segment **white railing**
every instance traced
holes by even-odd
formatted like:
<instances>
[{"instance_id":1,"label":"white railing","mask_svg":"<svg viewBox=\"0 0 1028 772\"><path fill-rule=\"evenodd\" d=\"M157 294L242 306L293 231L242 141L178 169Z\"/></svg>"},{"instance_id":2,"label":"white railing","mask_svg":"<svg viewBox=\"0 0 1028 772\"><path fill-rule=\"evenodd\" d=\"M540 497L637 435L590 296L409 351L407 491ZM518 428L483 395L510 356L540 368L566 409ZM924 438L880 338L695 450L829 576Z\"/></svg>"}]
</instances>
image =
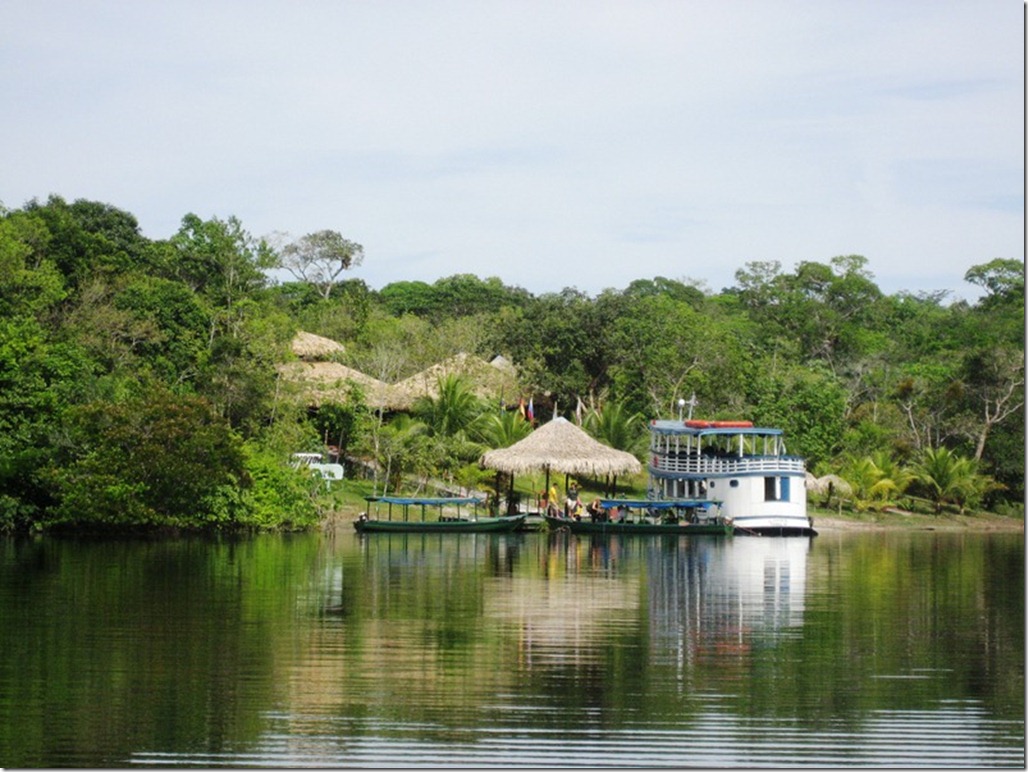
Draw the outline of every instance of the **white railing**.
<instances>
[{"instance_id":1,"label":"white railing","mask_svg":"<svg viewBox=\"0 0 1028 772\"><path fill-rule=\"evenodd\" d=\"M691 456L675 457L657 455L650 457L651 468L664 474L715 476L736 475L759 473L803 473L805 469L803 458L783 456L710 457L706 456Z\"/></svg>"}]
</instances>

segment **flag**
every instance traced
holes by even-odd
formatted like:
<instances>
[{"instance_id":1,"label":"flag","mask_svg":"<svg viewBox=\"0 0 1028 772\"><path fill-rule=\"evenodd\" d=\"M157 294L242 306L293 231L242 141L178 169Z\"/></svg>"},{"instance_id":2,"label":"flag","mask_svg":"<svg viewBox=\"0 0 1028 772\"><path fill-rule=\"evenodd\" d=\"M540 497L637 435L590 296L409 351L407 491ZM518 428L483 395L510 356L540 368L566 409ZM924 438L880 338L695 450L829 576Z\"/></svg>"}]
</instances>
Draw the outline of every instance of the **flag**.
<instances>
[{"instance_id":1,"label":"flag","mask_svg":"<svg viewBox=\"0 0 1028 772\"><path fill-rule=\"evenodd\" d=\"M518 410L521 416L524 418L526 417L526 410L524 398L520 398L519 403Z\"/></svg>"},{"instance_id":2,"label":"flag","mask_svg":"<svg viewBox=\"0 0 1028 772\"><path fill-rule=\"evenodd\" d=\"M576 396L577 401L575 413L576 417L576 421L579 426L583 425L582 424L582 418L583 410L584 406L580 398Z\"/></svg>"},{"instance_id":3,"label":"flag","mask_svg":"<svg viewBox=\"0 0 1028 772\"><path fill-rule=\"evenodd\" d=\"M534 419L533 398L530 397L527 409L527 420L533 423Z\"/></svg>"}]
</instances>

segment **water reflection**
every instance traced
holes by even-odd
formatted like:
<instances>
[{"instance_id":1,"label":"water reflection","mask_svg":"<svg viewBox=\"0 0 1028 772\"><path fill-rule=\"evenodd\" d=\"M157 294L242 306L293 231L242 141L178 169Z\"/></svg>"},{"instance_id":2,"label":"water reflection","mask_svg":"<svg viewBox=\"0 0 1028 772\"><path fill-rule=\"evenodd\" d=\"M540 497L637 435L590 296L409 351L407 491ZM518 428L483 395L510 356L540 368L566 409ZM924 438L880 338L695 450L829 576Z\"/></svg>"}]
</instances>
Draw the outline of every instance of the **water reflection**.
<instances>
[{"instance_id":1,"label":"water reflection","mask_svg":"<svg viewBox=\"0 0 1028 772\"><path fill-rule=\"evenodd\" d=\"M784 636L787 630L802 627L807 561L811 539L799 537L769 537L726 540L695 540L669 545L645 545L644 558L651 577L648 587L649 622L654 662L670 661L681 671L688 667L716 661L721 668L733 662L739 668L762 642L773 642Z\"/></svg>"},{"instance_id":2,"label":"water reflection","mask_svg":"<svg viewBox=\"0 0 1028 772\"><path fill-rule=\"evenodd\" d=\"M541 534L390 534L259 538L237 542L99 543L43 540L3 544L0 589L0 764L16 767L158 765L214 766L636 765L673 766L1024 764L1024 550L1017 536L861 535L850 538L643 538Z\"/></svg>"}]
</instances>

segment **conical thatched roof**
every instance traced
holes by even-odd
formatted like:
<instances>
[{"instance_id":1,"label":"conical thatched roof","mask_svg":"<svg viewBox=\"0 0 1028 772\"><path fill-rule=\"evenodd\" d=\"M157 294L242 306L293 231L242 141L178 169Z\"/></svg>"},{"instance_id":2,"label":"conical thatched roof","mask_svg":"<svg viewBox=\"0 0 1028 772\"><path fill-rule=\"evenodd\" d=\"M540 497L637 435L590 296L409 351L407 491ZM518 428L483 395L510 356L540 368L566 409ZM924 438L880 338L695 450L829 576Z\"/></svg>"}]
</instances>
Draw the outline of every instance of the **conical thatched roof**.
<instances>
[{"instance_id":1,"label":"conical thatched roof","mask_svg":"<svg viewBox=\"0 0 1028 772\"><path fill-rule=\"evenodd\" d=\"M830 486L834 492L844 496L852 495L852 487L848 481L834 474L830 474L814 479L812 483L809 479L808 482L808 489L817 494L827 494Z\"/></svg>"},{"instance_id":2,"label":"conical thatched roof","mask_svg":"<svg viewBox=\"0 0 1028 772\"><path fill-rule=\"evenodd\" d=\"M301 362L286 363L278 365L278 370L284 379L298 383L304 387L304 395L315 405L325 401L344 402L347 381L351 381L363 388L368 404L372 407L391 407L393 402L390 385L356 370L335 362Z\"/></svg>"},{"instance_id":3,"label":"conical thatched roof","mask_svg":"<svg viewBox=\"0 0 1028 772\"><path fill-rule=\"evenodd\" d=\"M475 394L480 398L513 397L518 393L518 386L513 368L497 367L476 356L464 353L460 353L442 362L436 364L392 386L395 407L399 409L409 409L420 396L438 397L438 379L455 373L466 378Z\"/></svg>"},{"instance_id":4,"label":"conical thatched roof","mask_svg":"<svg viewBox=\"0 0 1028 772\"><path fill-rule=\"evenodd\" d=\"M529 436L506 448L487 451L479 460L483 467L509 473L521 473L542 469L571 474L598 476L638 473L642 467L638 459L630 453L614 449L595 440L581 429L563 417L557 417L532 432Z\"/></svg>"},{"instance_id":5,"label":"conical thatched roof","mask_svg":"<svg viewBox=\"0 0 1028 772\"><path fill-rule=\"evenodd\" d=\"M330 358L334 354L344 352L344 347L334 340L303 331L298 331L291 342L291 350L298 357L305 360L322 360Z\"/></svg>"}]
</instances>

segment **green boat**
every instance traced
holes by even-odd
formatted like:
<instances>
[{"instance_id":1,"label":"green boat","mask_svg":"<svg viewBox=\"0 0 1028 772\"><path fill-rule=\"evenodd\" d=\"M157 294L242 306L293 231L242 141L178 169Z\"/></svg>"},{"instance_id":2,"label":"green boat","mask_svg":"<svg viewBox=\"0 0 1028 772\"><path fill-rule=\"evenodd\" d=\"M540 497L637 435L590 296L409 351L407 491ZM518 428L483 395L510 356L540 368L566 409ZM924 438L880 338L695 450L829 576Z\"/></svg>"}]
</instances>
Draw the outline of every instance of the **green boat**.
<instances>
[{"instance_id":1,"label":"green boat","mask_svg":"<svg viewBox=\"0 0 1028 772\"><path fill-rule=\"evenodd\" d=\"M576 517L546 515L546 521L551 530L565 530L579 534L621 534L690 536L699 535L730 536L734 530L732 524L713 511L717 506L717 502L709 500L684 499L664 500L636 499L604 499L599 501L599 510Z\"/></svg>"},{"instance_id":2,"label":"green boat","mask_svg":"<svg viewBox=\"0 0 1028 772\"><path fill-rule=\"evenodd\" d=\"M524 514L495 517L477 515L477 507L484 505L484 500L468 497L364 497L368 503L377 509L383 504L387 506L386 518L370 517L366 511L353 522L357 533L388 532L476 533L483 532L510 532L518 528L526 518ZM460 506L470 506L474 509L470 515L461 514ZM444 508L450 508L451 514L444 513ZM415 517L411 511L411 507L415 507Z\"/></svg>"}]
</instances>

